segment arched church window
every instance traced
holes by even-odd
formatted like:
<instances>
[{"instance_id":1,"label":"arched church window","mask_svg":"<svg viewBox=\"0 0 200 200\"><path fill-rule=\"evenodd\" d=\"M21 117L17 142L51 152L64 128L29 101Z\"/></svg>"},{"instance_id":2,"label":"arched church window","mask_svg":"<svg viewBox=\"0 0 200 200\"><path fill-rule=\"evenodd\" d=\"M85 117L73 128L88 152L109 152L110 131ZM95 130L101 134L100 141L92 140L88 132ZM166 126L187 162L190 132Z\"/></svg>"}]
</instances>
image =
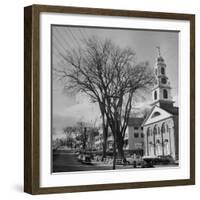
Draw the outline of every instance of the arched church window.
<instances>
[{"instance_id":1,"label":"arched church window","mask_svg":"<svg viewBox=\"0 0 200 200\"><path fill-rule=\"evenodd\" d=\"M158 138L156 141L157 144L160 144L160 140Z\"/></svg>"},{"instance_id":2,"label":"arched church window","mask_svg":"<svg viewBox=\"0 0 200 200\"><path fill-rule=\"evenodd\" d=\"M163 90L163 95L164 99L167 99L168 97L168 93L166 89Z\"/></svg>"},{"instance_id":3,"label":"arched church window","mask_svg":"<svg viewBox=\"0 0 200 200\"><path fill-rule=\"evenodd\" d=\"M162 78L161 80L162 84L166 84L167 82L166 78Z\"/></svg>"},{"instance_id":4,"label":"arched church window","mask_svg":"<svg viewBox=\"0 0 200 200\"><path fill-rule=\"evenodd\" d=\"M163 123L161 127L161 133L164 134L165 132L165 123Z\"/></svg>"},{"instance_id":5,"label":"arched church window","mask_svg":"<svg viewBox=\"0 0 200 200\"><path fill-rule=\"evenodd\" d=\"M167 126L167 132L169 132L169 127L167 123L166 128Z\"/></svg>"},{"instance_id":6,"label":"arched church window","mask_svg":"<svg viewBox=\"0 0 200 200\"><path fill-rule=\"evenodd\" d=\"M150 128L148 128L147 131L147 136L150 136Z\"/></svg>"},{"instance_id":7,"label":"arched church window","mask_svg":"<svg viewBox=\"0 0 200 200\"><path fill-rule=\"evenodd\" d=\"M161 74L164 75L165 74L165 70L163 66L161 69Z\"/></svg>"},{"instance_id":8,"label":"arched church window","mask_svg":"<svg viewBox=\"0 0 200 200\"><path fill-rule=\"evenodd\" d=\"M157 126L155 125L153 130L153 134L156 135L157 135Z\"/></svg>"},{"instance_id":9,"label":"arched church window","mask_svg":"<svg viewBox=\"0 0 200 200\"><path fill-rule=\"evenodd\" d=\"M153 113L151 118L153 118L157 116L161 115L159 111L158 113L157 111Z\"/></svg>"},{"instance_id":10,"label":"arched church window","mask_svg":"<svg viewBox=\"0 0 200 200\"><path fill-rule=\"evenodd\" d=\"M157 91L155 91L154 94L154 98L156 101L157 97Z\"/></svg>"},{"instance_id":11,"label":"arched church window","mask_svg":"<svg viewBox=\"0 0 200 200\"><path fill-rule=\"evenodd\" d=\"M158 133L160 136L160 127L158 127Z\"/></svg>"}]
</instances>

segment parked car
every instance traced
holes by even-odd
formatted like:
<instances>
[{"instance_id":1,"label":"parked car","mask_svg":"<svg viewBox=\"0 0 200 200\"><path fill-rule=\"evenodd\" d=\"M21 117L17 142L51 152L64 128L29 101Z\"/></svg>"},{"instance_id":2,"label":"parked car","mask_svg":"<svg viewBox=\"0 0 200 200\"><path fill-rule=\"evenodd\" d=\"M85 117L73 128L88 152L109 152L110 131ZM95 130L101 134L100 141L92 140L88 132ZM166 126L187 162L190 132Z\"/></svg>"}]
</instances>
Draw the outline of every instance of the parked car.
<instances>
[{"instance_id":1,"label":"parked car","mask_svg":"<svg viewBox=\"0 0 200 200\"><path fill-rule=\"evenodd\" d=\"M144 156L143 159L145 162L144 167L147 167L153 165L151 166L158 165L167 165L171 163L175 163L174 162L172 157L168 155L167 156L163 156L159 155L161 156Z\"/></svg>"},{"instance_id":2,"label":"parked car","mask_svg":"<svg viewBox=\"0 0 200 200\"><path fill-rule=\"evenodd\" d=\"M171 156L167 155L168 156L158 156L158 162L157 160L158 164L160 164L166 165L173 162L173 158Z\"/></svg>"},{"instance_id":3,"label":"parked car","mask_svg":"<svg viewBox=\"0 0 200 200\"><path fill-rule=\"evenodd\" d=\"M143 161L141 165L142 168L150 168L154 167L155 162L157 158L158 157L150 156L144 156L142 159Z\"/></svg>"},{"instance_id":4,"label":"parked car","mask_svg":"<svg viewBox=\"0 0 200 200\"><path fill-rule=\"evenodd\" d=\"M141 156L135 156L137 157L129 156L131 157L127 157L126 159L128 163L129 164L134 166L134 168L139 167L142 165L143 160Z\"/></svg>"},{"instance_id":5,"label":"parked car","mask_svg":"<svg viewBox=\"0 0 200 200\"><path fill-rule=\"evenodd\" d=\"M117 158L116 161L116 165L129 165L130 163L127 159Z\"/></svg>"},{"instance_id":6,"label":"parked car","mask_svg":"<svg viewBox=\"0 0 200 200\"><path fill-rule=\"evenodd\" d=\"M141 164L141 168L153 168L154 167L153 162L149 160L147 161L148 160L143 160Z\"/></svg>"},{"instance_id":7,"label":"parked car","mask_svg":"<svg viewBox=\"0 0 200 200\"><path fill-rule=\"evenodd\" d=\"M78 159L81 163L86 164L92 164L91 160L91 156L88 154L79 154L78 157Z\"/></svg>"}]
</instances>

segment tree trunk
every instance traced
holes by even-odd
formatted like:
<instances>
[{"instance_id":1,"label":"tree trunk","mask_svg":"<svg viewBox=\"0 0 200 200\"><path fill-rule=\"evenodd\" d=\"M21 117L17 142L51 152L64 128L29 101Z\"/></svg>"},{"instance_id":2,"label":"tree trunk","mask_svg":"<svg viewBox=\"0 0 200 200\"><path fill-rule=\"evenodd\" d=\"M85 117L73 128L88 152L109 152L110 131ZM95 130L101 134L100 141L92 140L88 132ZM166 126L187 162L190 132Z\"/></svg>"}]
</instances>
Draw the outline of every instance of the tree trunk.
<instances>
[{"instance_id":1,"label":"tree trunk","mask_svg":"<svg viewBox=\"0 0 200 200\"><path fill-rule=\"evenodd\" d=\"M106 158L107 144L107 137L106 139L104 135L103 148L102 160L103 162L104 158Z\"/></svg>"},{"instance_id":2,"label":"tree trunk","mask_svg":"<svg viewBox=\"0 0 200 200\"><path fill-rule=\"evenodd\" d=\"M116 168L116 135L114 135L114 139L113 148L113 170L117 169Z\"/></svg>"},{"instance_id":3,"label":"tree trunk","mask_svg":"<svg viewBox=\"0 0 200 200\"><path fill-rule=\"evenodd\" d=\"M108 122L105 111L104 107L102 103L102 102L99 101L99 105L101 113L102 119L103 136L103 147L102 162L104 158L106 158L107 145L108 129ZM105 105L105 102L104 103Z\"/></svg>"},{"instance_id":4,"label":"tree trunk","mask_svg":"<svg viewBox=\"0 0 200 200\"><path fill-rule=\"evenodd\" d=\"M83 135L83 148L85 152L86 148L86 142L87 138L86 134L87 130L85 126L84 128Z\"/></svg>"},{"instance_id":5,"label":"tree trunk","mask_svg":"<svg viewBox=\"0 0 200 200\"><path fill-rule=\"evenodd\" d=\"M125 159L123 147L124 145L124 140L122 136L118 134L117 140L117 144L118 156L117 154L118 158L125 160L123 159Z\"/></svg>"},{"instance_id":6,"label":"tree trunk","mask_svg":"<svg viewBox=\"0 0 200 200\"><path fill-rule=\"evenodd\" d=\"M102 161L105 157L106 158L107 144L108 130L108 124L107 120L103 119L103 150Z\"/></svg>"}]
</instances>

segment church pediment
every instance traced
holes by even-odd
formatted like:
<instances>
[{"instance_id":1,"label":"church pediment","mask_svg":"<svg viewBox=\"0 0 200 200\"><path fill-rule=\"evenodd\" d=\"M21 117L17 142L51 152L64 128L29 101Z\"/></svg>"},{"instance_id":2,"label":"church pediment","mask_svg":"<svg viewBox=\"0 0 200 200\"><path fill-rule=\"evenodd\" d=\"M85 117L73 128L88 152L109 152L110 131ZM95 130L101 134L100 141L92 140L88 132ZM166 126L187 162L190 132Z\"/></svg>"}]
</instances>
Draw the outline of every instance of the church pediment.
<instances>
[{"instance_id":1,"label":"church pediment","mask_svg":"<svg viewBox=\"0 0 200 200\"><path fill-rule=\"evenodd\" d=\"M150 124L155 123L164 119L168 118L172 116L172 114L171 114L165 110L159 107L155 106L154 106L149 114L145 120L143 124L143 126Z\"/></svg>"}]
</instances>

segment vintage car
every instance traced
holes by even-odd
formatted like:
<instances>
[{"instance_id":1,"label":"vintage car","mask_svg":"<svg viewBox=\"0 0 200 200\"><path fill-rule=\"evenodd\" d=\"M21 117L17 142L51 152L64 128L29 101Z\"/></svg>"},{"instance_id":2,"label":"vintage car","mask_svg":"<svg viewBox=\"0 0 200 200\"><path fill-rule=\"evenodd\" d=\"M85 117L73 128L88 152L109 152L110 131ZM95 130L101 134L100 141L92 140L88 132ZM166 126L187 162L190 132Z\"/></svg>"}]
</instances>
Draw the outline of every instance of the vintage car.
<instances>
[{"instance_id":1,"label":"vintage car","mask_svg":"<svg viewBox=\"0 0 200 200\"><path fill-rule=\"evenodd\" d=\"M143 156L142 159L143 161L141 165L142 168L150 168L154 167L154 165L156 161L157 157L155 156Z\"/></svg>"},{"instance_id":2,"label":"vintage car","mask_svg":"<svg viewBox=\"0 0 200 200\"><path fill-rule=\"evenodd\" d=\"M84 164L92 164L91 161L91 156L88 154L79 154L78 157L78 161L79 161Z\"/></svg>"}]
</instances>

